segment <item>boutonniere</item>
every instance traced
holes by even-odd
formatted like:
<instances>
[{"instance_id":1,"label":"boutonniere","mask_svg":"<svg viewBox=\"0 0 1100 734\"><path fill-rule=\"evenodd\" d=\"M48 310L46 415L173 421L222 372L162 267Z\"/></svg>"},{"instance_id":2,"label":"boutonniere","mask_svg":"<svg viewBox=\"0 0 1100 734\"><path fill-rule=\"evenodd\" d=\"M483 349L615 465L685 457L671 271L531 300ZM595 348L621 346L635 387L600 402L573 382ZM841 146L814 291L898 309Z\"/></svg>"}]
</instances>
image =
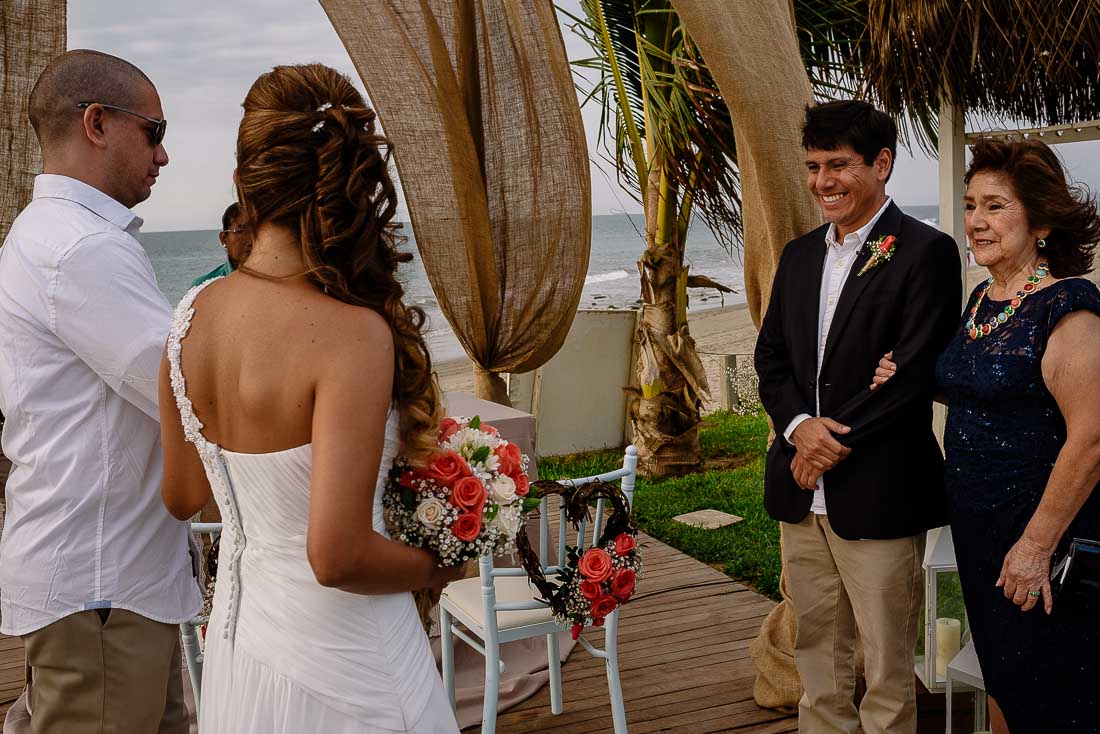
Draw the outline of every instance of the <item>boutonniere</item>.
<instances>
[{"instance_id":1,"label":"boutonniere","mask_svg":"<svg viewBox=\"0 0 1100 734\"><path fill-rule=\"evenodd\" d=\"M896 248L896 237L892 235L888 235L866 243L871 252L871 256L858 273L857 277L861 276L891 259Z\"/></svg>"}]
</instances>

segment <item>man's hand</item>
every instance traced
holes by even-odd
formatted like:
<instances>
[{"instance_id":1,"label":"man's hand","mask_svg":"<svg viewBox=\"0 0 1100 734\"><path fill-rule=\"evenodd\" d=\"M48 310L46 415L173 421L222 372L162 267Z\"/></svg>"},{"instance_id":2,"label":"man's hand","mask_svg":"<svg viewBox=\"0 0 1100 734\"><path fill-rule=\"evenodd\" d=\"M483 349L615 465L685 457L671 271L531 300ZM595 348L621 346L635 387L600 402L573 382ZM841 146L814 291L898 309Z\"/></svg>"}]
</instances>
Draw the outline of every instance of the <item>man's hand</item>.
<instances>
[{"instance_id":1,"label":"man's hand","mask_svg":"<svg viewBox=\"0 0 1100 734\"><path fill-rule=\"evenodd\" d=\"M799 451L792 461L791 468L793 476L801 488L812 491L817 490L817 483L824 472L817 469L807 462Z\"/></svg>"},{"instance_id":2,"label":"man's hand","mask_svg":"<svg viewBox=\"0 0 1100 734\"><path fill-rule=\"evenodd\" d=\"M790 439L795 446L798 454L806 462L821 473L830 470L850 453L851 449L840 444L834 437L833 433L842 435L847 433L852 429L825 417L804 419L792 432Z\"/></svg>"}]
</instances>

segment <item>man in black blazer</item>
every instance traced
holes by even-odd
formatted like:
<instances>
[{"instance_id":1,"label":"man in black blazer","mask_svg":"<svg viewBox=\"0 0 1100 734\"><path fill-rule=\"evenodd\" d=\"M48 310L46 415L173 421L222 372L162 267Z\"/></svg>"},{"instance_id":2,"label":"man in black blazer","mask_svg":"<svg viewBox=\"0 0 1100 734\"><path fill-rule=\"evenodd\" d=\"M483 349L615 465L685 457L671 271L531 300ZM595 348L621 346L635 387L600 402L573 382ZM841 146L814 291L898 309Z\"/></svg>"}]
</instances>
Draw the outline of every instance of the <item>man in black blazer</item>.
<instances>
[{"instance_id":1,"label":"man in black blazer","mask_svg":"<svg viewBox=\"0 0 1100 734\"><path fill-rule=\"evenodd\" d=\"M782 525L784 559L798 628L794 655L805 692L800 703L799 731L810 734L863 731L867 734L915 732L914 650L923 595L921 576L925 531L947 523L942 471L943 458L932 429L935 361L957 327L960 315L961 269L957 245L951 237L903 213L885 194L896 152L896 126L890 117L861 101L840 101L808 107L803 132L809 186L828 224L788 243L781 256L755 352L761 400L778 434L768 453L765 477L765 507ZM854 703L856 676L854 654L857 638L863 642L867 690L858 711ZM898 372L884 387L870 390L878 358L892 350Z\"/></svg>"}]
</instances>

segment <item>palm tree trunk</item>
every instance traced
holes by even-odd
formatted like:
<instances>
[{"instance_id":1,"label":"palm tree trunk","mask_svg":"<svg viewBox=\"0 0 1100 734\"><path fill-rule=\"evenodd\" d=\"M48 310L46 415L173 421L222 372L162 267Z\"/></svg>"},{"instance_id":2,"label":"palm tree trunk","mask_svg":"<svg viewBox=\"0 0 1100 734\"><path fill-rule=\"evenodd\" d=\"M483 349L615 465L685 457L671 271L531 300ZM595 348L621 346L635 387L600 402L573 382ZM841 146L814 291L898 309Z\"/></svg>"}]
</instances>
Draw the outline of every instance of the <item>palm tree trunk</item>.
<instances>
[{"instance_id":1,"label":"palm tree trunk","mask_svg":"<svg viewBox=\"0 0 1100 734\"><path fill-rule=\"evenodd\" d=\"M0 85L5 103L0 109L0 147L5 153L0 164L0 244L4 238L14 218L30 201L34 175L42 169L39 147L26 115L26 102L36 80L48 62L66 50L66 0L6 0L0 7Z\"/></svg>"},{"instance_id":2,"label":"palm tree trunk","mask_svg":"<svg viewBox=\"0 0 1100 734\"><path fill-rule=\"evenodd\" d=\"M639 263L642 303L637 332L639 347L637 371L640 388L633 391L629 411L635 444L639 453L639 472L644 476L676 475L697 469L701 460L699 436L701 392L706 392L706 377L689 333L686 315L686 277L683 230L680 226L677 189L666 174L663 151L657 150L651 162L645 201L647 247Z\"/></svg>"}]
</instances>

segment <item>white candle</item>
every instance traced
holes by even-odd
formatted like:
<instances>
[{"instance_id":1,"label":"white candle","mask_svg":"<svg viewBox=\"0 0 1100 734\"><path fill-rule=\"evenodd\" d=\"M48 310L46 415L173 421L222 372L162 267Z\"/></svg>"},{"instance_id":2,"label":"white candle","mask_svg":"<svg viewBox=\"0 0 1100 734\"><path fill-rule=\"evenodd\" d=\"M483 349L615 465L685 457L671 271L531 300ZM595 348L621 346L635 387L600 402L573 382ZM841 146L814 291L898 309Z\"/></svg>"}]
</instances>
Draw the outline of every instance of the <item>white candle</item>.
<instances>
[{"instance_id":1,"label":"white candle","mask_svg":"<svg viewBox=\"0 0 1100 734\"><path fill-rule=\"evenodd\" d=\"M953 618L936 618L936 672L937 678L946 678L947 667L949 663L960 651L961 635L961 621Z\"/></svg>"}]
</instances>

